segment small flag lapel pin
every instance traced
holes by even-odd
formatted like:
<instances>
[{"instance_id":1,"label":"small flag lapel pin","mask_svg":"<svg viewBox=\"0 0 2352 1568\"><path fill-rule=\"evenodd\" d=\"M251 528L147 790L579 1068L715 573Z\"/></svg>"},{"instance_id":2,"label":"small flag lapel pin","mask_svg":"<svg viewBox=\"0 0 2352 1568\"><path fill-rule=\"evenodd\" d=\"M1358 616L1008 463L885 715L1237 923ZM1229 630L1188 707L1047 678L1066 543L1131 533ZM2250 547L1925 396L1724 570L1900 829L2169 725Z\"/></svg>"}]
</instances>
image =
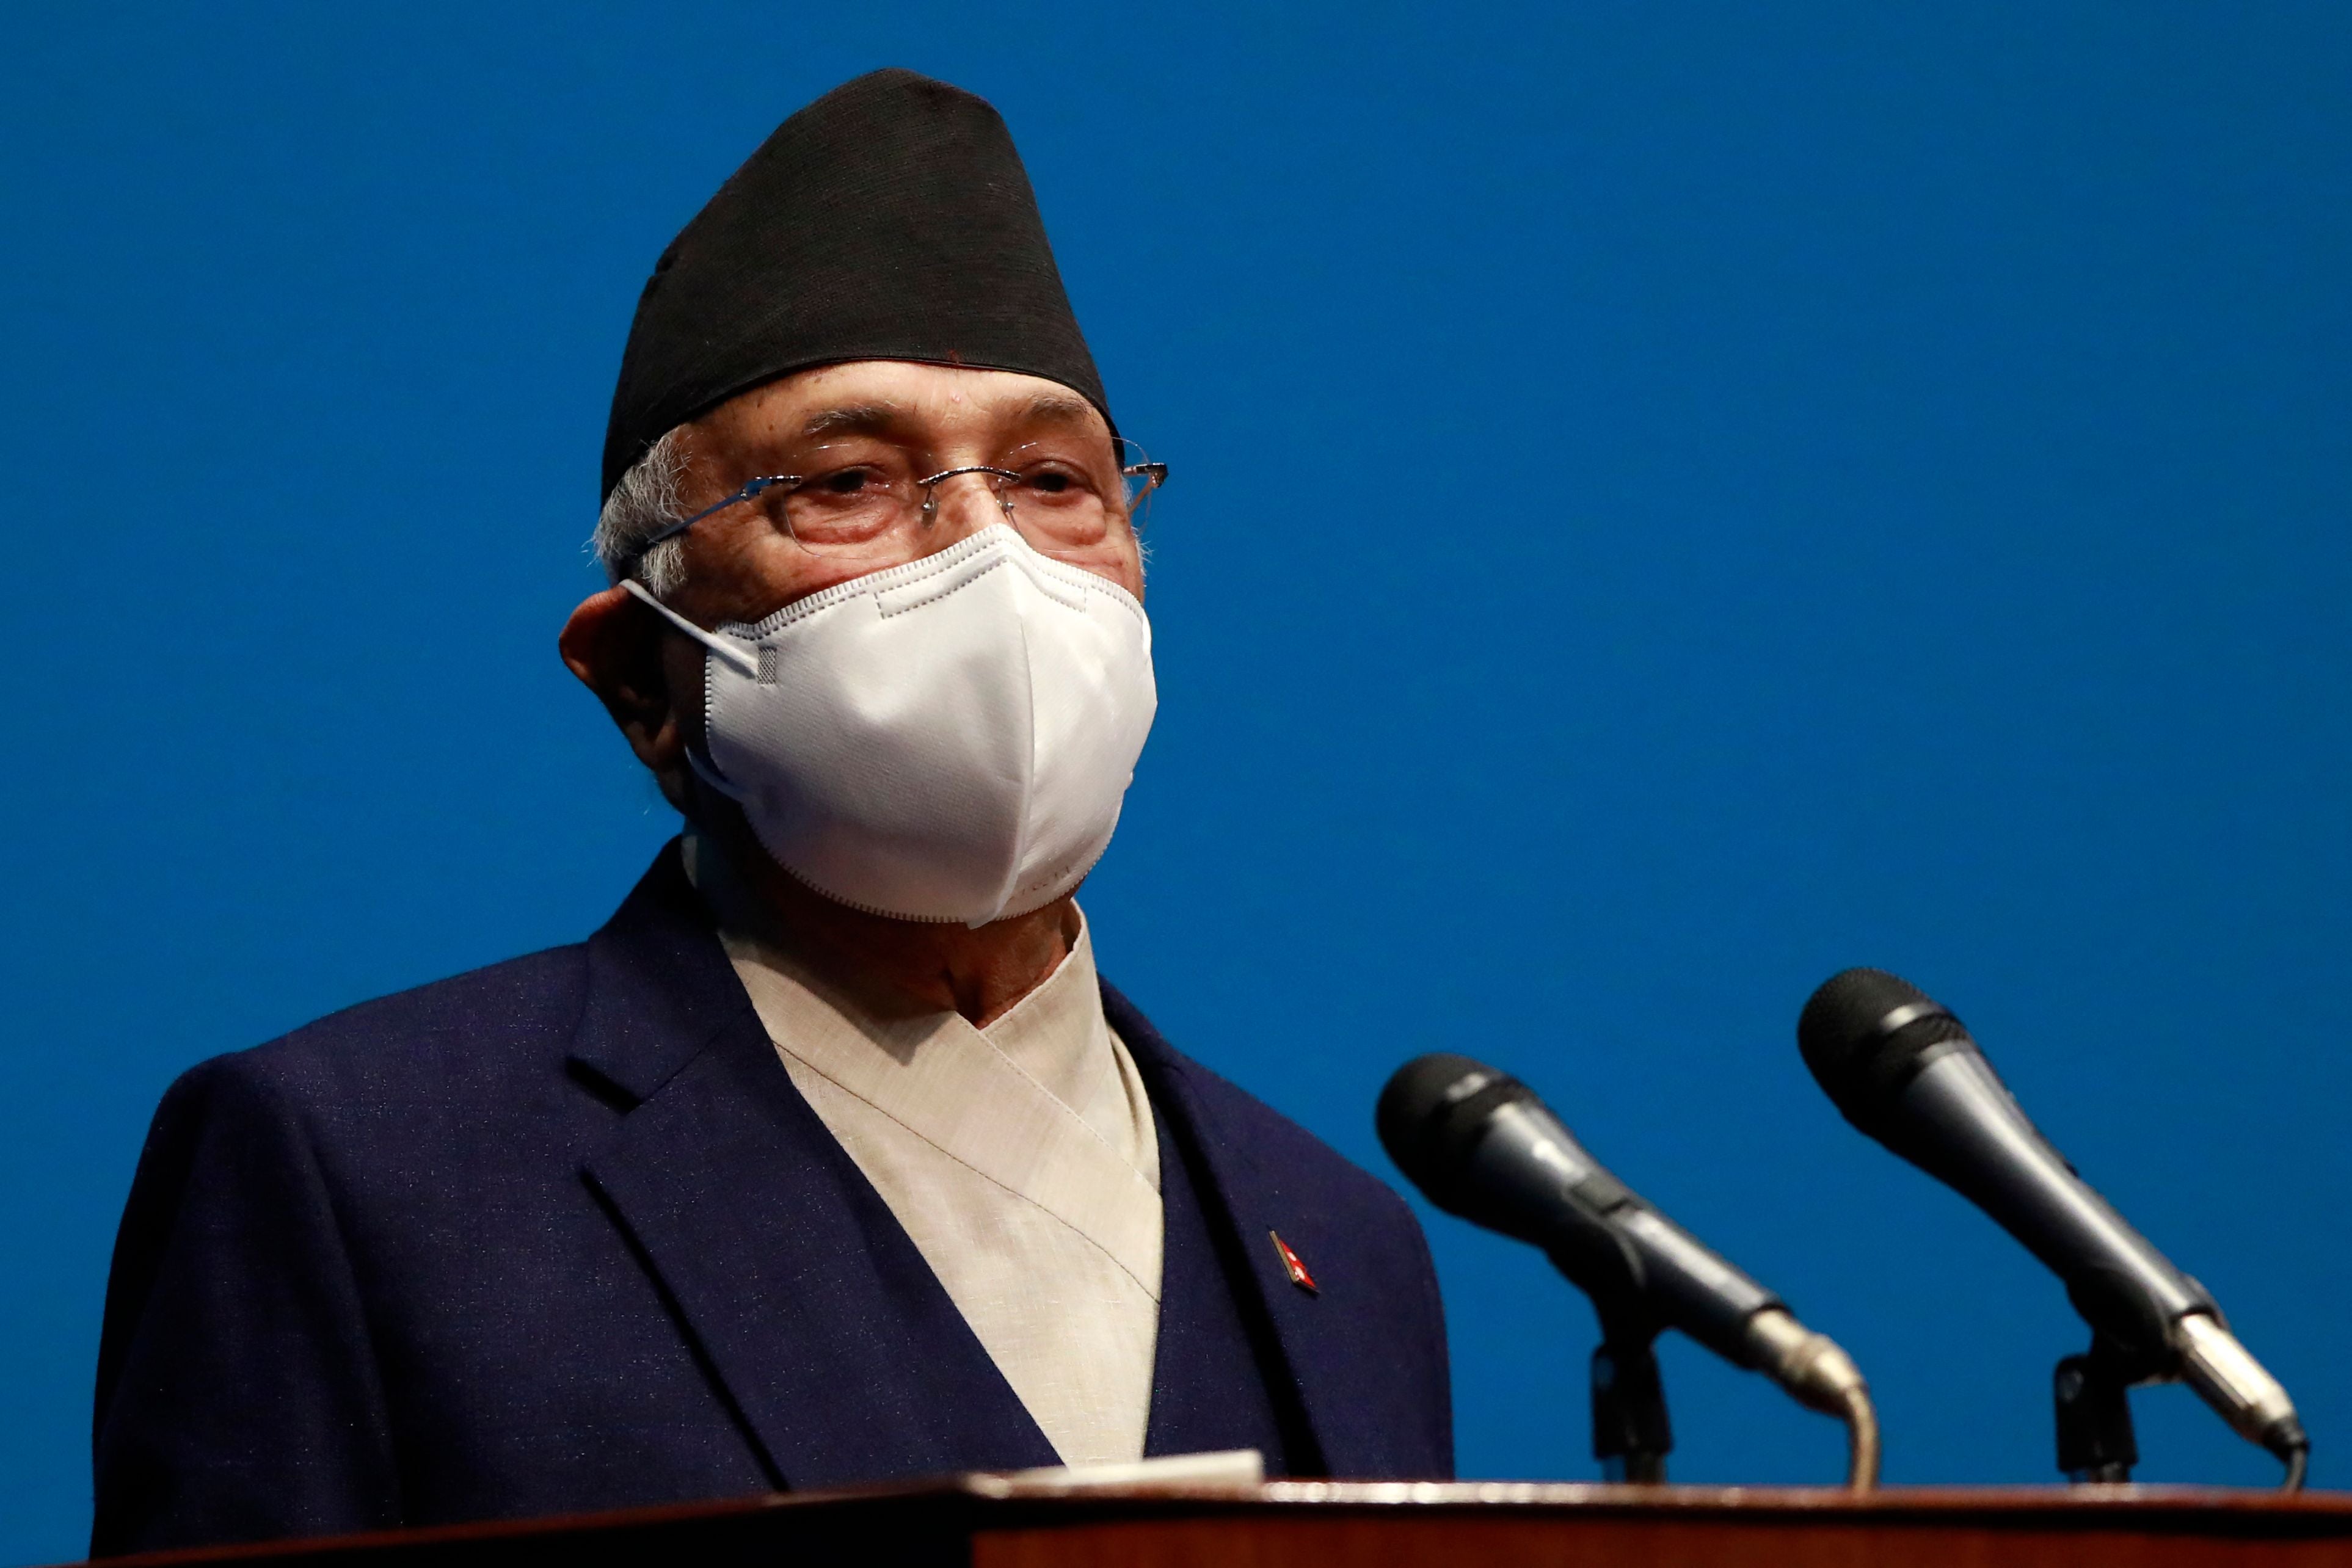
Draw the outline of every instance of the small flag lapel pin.
<instances>
[{"instance_id":1,"label":"small flag lapel pin","mask_svg":"<svg viewBox=\"0 0 2352 1568\"><path fill-rule=\"evenodd\" d=\"M1269 1235L1279 1256L1290 1281L1311 1294L1318 1293L1317 1285L1299 1257L1276 1233L1270 1230Z\"/></svg>"}]
</instances>

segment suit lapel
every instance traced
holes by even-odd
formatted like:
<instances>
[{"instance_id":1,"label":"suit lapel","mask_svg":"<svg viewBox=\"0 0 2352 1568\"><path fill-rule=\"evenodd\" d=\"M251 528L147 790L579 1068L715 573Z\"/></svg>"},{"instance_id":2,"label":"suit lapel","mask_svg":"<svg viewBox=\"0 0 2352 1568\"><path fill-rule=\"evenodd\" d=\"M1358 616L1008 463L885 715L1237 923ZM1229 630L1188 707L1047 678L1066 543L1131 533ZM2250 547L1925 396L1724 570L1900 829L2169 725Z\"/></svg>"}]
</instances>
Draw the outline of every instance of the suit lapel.
<instances>
[{"instance_id":1,"label":"suit lapel","mask_svg":"<svg viewBox=\"0 0 2352 1568\"><path fill-rule=\"evenodd\" d=\"M793 1088L681 870L673 844L590 948L591 996L573 1042L573 1063L609 1085L625 1112L610 1141L587 1160L584 1172L658 1280L761 1448L779 1484L806 1488L975 1469L1055 1464L1055 1453L884 1202Z\"/></svg>"},{"instance_id":2,"label":"suit lapel","mask_svg":"<svg viewBox=\"0 0 2352 1568\"><path fill-rule=\"evenodd\" d=\"M1173 1131L1192 1145L1207 1189L1197 1196L1211 1224L1228 1226L1257 1306L1272 1328L1289 1385L1328 1475L1371 1473L1375 1456L1360 1450L1356 1387L1377 1362L1363 1358L1361 1304L1391 1282L1351 1277L1345 1261L1355 1253L1313 1192L1291 1192L1250 1155L1225 1102L1238 1092L1176 1053L1133 1005L1108 984L1104 986L1106 1013L1145 1076L1156 1107L1180 1124ZM1319 1290L1309 1291L1292 1281L1273 1239L1276 1233L1308 1263Z\"/></svg>"},{"instance_id":3,"label":"suit lapel","mask_svg":"<svg viewBox=\"0 0 2352 1568\"><path fill-rule=\"evenodd\" d=\"M1286 1396L1290 1376L1265 1323L1255 1288L1240 1279L1246 1267L1235 1254L1230 1228L1205 1212L1188 1138L1174 1132L1178 1117L1163 1106L1156 1115L1165 1226L1159 1327L1145 1453L1149 1457L1255 1448L1264 1457L1270 1479L1321 1471L1296 1400Z\"/></svg>"}]
</instances>

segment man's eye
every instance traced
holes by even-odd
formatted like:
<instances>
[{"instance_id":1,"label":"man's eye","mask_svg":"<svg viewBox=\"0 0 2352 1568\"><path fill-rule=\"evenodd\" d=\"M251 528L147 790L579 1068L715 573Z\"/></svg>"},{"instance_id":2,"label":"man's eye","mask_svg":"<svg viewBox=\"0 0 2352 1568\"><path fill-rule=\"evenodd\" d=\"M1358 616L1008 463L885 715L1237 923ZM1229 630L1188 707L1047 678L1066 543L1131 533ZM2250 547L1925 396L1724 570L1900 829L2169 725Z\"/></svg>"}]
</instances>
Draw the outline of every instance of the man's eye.
<instances>
[{"instance_id":1,"label":"man's eye","mask_svg":"<svg viewBox=\"0 0 2352 1568\"><path fill-rule=\"evenodd\" d=\"M827 493L838 496L854 496L866 489L875 480L870 470L860 467L839 470L821 477L817 487Z\"/></svg>"},{"instance_id":2,"label":"man's eye","mask_svg":"<svg viewBox=\"0 0 2352 1568\"><path fill-rule=\"evenodd\" d=\"M1028 487L1046 495L1060 495L1071 487L1072 478L1068 474L1053 469L1032 475L1027 481Z\"/></svg>"}]
</instances>

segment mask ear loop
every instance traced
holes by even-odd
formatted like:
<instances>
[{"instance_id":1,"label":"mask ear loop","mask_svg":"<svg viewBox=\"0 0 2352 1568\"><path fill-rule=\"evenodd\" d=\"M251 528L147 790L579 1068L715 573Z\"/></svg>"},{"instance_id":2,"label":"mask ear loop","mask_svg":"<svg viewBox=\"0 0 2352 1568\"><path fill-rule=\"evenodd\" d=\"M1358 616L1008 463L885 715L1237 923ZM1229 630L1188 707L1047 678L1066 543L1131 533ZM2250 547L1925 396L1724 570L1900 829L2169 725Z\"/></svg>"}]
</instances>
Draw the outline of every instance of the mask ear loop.
<instances>
[{"instance_id":1,"label":"mask ear loop","mask_svg":"<svg viewBox=\"0 0 2352 1568\"><path fill-rule=\"evenodd\" d=\"M664 604L635 579L625 579L622 586L665 618L680 632L701 644L713 654L728 663L747 676L756 680L760 672L756 655L739 643L708 632L684 618Z\"/></svg>"},{"instance_id":2,"label":"mask ear loop","mask_svg":"<svg viewBox=\"0 0 2352 1568\"><path fill-rule=\"evenodd\" d=\"M665 618L680 632L704 646L713 655L729 663L748 677L757 680L759 668L757 657L739 643L702 630L665 605L635 579L625 579L622 586ZM718 772L715 763L706 762L690 744L683 748L690 768L709 786L730 799L740 800L740 792Z\"/></svg>"}]
</instances>

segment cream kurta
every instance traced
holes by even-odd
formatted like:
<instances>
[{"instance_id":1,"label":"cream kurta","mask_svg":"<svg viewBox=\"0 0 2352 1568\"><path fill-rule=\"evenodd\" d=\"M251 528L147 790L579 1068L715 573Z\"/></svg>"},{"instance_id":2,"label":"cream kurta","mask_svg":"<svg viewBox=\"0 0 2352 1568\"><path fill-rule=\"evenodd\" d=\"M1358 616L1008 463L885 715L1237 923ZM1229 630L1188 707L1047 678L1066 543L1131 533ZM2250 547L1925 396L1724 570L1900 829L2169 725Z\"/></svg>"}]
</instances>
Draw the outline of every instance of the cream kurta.
<instances>
[{"instance_id":1,"label":"cream kurta","mask_svg":"<svg viewBox=\"0 0 2352 1568\"><path fill-rule=\"evenodd\" d=\"M951 1011L877 1017L732 922L722 935L730 956L793 1083L890 1207L1063 1462L1077 1466L1139 1459L1148 1421L1160 1286L1162 1232L1157 1144L1151 1113L1134 1064L1104 1018L1088 933L1081 918L1068 958L1042 984L983 1031ZM688 854L698 885L712 883L708 853Z\"/></svg>"}]
</instances>

